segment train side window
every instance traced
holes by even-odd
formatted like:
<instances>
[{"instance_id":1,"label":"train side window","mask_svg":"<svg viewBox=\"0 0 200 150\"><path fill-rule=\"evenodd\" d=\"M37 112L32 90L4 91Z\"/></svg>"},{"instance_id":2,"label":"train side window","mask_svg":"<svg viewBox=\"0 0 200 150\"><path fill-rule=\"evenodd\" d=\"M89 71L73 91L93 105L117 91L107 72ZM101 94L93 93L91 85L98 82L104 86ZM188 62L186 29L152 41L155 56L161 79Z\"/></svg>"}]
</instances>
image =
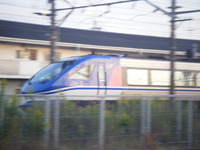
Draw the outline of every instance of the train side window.
<instances>
[{"instance_id":1,"label":"train side window","mask_svg":"<svg viewBox=\"0 0 200 150\"><path fill-rule=\"evenodd\" d=\"M127 72L127 84L130 85L148 85L148 70L142 70L132 69L128 69Z\"/></svg>"},{"instance_id":2,"label":"train side window","mask_svg":"<svg viewBox=\"0 0 200 150\"><path fill-rule=\"evenodd\" d=\"M88 77L90 77L92 73L94 68L94 64L90 64L90 65L84 67L78 70L78 71L71 75L69 79L76 79L85 80L90 78Z\"/></svg>"},{"instance_id":3,"label":"train side window","mask_svg":"<svg viewBox=\"0 0 200 150\"><path fill-rule=\"evenodd\" d=\"M152 70L151 73L151 85L154 85L167 86L170 84L170 73L169 71L159 70Z\"/></svg>"},{"instance_id":4,"label":"train side window","mask_svg":"<svg viewBox=\"0 0 200 150\"><path fill-rule=\"evenodd\" d=\"M194 76L193 72L187 71L179 71L175 72L175 85L178 86L194 86Z\"/></svg>"},{"instance_id":5,"label":"train side window","mask_svg":"<svg viewBox=\"0 0 200 150\"><path fill-rule=\"evenodd\" d=\"M196 72L195 77L196 82L196 86L200 87L200 72Z\"/></svg>"},{"instance_id":6,"label":"train side window","mask_svg":"<svg viewBox=\"0 0 200 150\"><path fill-rule=\"evenodd\" d=\"M103 66L99 66L99 81L105 81L105 71Z\"/></svg>"}]
</instances>

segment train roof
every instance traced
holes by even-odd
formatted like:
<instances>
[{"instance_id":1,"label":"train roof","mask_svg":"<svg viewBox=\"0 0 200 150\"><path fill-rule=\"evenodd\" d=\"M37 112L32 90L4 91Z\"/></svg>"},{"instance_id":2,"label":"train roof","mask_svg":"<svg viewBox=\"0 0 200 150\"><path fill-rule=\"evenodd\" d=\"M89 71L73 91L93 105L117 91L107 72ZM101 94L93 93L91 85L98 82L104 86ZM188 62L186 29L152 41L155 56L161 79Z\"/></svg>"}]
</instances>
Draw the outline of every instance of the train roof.
<instances>
[{"instance_id":1,"label":"train roof","mask_svg":"<svg viewBox=\"0 0 200 150\"><path fill-rule=\"evenodd\" d=\"M68 61L79 60L85 56L72 56L74 57L70 57L60 60L61 62L64 61Z\"/></svg>"},{"instance_id":2,"label":"train roof","mask_svg":"<svg viewBox=\"0 0 200 150\"><path fill-rule=\"evenodd\" d=\"M90 59L105 58L113 58L117 59L116 58L123 59L127 59L131 60L129 59L141 60L141 62L144 61L148 60L157 61L166 61L170 62L170 59L164 58L152 58L154 57L150 58L144 58L132 57L128 55L121 55L105 54L93 54L89 55L86 55L74 56L66 58L63 59L58 62L67 61L77 61L83 59ZM193 63L200 63L200 60L198 59L191 59L193 60L185 59L176 59L175 62L184 62L188 63L186 62Z\"/></svg>"},{"instance_id":3,"label":"train roof","mask_svg":"<svg viewBox=\"0 0 200 150\"><path fill-rule=\"evenodd\" d=\"M82 55L80 56L74 56L62 59L63 60L59 60L62 62L63 61L68 61L79 60L84 58L89 59L104 58L118 58L121 56L115 55Z\"/></svg>"}]
</instances>

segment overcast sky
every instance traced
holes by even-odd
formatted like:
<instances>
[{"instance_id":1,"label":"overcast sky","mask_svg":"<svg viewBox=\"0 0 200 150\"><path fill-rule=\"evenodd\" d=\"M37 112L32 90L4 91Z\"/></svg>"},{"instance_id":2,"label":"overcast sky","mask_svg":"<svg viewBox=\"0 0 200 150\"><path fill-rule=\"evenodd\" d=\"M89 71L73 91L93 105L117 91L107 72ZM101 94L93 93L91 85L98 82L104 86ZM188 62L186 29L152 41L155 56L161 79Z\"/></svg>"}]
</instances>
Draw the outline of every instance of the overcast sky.
<instances>
[{"instance_id":1,"label":"overcast sky","mask_svg":"<svg viewBox=\"0 0 200 150\"><path fill-rule=\"evenodd\" d=\"M131 34L146 35L166 37L170 37L170 17L159 11L155 11L156 9L145 1L141 0L141 1L127 3L108 6L95 7L95 8L90 7L83 9L78 9L74 10L72 14L67 18L61 26L66 27L82 29L90 29L96 27L102 31L122 33ZM41 16L33 14L35 12L49 13L50 5L46 0L0 0L0 20L9 20L13 21L50 25L50 18L46 16ZM190 13L186 14L178 15L179 19L192 19L191 21L179 22L176 23L177 29L176 34L177 38L192 39L200 40L200 12L195 13ZM73 6L77 6L88 5L120 1L121 0L56 0L56 8L68 8ZM200 0L177 0L177 6L183 7L176 10L180 11L195 10L200 9ZM149 0L149 1L168 12L170 11L167 7L171 6L171 0ZM66 11L57 11L57 17L56 15L57 24L70 11L68 10Z\"/></svg>"}]
</instances>

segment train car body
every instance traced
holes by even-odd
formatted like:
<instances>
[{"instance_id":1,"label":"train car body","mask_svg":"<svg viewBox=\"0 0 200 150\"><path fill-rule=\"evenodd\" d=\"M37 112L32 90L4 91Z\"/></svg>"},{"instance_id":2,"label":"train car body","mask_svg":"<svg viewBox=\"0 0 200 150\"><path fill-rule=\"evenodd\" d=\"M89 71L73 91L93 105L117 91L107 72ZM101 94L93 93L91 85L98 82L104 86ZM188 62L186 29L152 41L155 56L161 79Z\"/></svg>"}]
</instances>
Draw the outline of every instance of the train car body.
<instances>
[{"instance_id":1,"label":"train car body","mask_svg":"<svg viewBox=\"0 0 200 150\"><path fill-rule=\"evenodd\" d=\"M33 76L27 83L23 86L22 91L23 94L31 93L46 94L56 94L56 95L61 93L65 95L117 95L121 94L136 95L140 94L144 95L148 95L169 94L170 74L170 62L167 60L160 60L140 59L121 57L117 56L91 55L85 56L80 56L68 58L52 64L46 67ZM175 85L176 83L175 92L177 94L200 94L200 63L184 62L176 62L175 79Z\"/></svg>"}]
</instances>

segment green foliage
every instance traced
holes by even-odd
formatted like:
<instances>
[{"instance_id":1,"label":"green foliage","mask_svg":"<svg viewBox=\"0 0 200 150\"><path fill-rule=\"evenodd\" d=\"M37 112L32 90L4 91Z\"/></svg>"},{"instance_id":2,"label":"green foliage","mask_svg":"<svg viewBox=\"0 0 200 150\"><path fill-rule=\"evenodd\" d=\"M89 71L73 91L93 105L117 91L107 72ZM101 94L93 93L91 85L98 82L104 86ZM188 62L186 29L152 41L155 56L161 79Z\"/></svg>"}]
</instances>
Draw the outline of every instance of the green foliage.
<instances>
[{"instance_id":1,"label":"green foliage","mask_svg":"<svg viewBox=\"0 0 200 150\"><path fill-rule=\"evenodd\" d=\"M3 109L1 112L3 114L2 118L1 122L2 121L0 132L0 150L2 146L3 149L8 149L13 146L12 145L13 143L16 147L20 147L20 142L22 135L21 129L22 129L21 123L23 119L23 114L20 110L18 106L19 106L18 104L17 97L12 97L12 100L6 99L4 99L4 108L0 108Z\"/></svg>"},{"instance_id":2,"label":"green foliage","mask_svg":"<svg viewBox=\"0 0 200 150\"><path fill-rule=\"evenodd\" d=\"M32 149L36 148L35 143L37 143L37 148L42 147L40 146L38 147L39 144L43 133L44 127L43 123L44 121L44 116L42 111L38 109L34 108L23 110L19 107L20 103L20 98L14 95L12 96L5 96L4 94L4 90L6 83L5 81L1 81L1 86L0 91L1 89L0 102L0 149L5 150L16 149L14 150L28 149L32 150Z\"/></svg>"},{"instance_id":3,"label":"green foliage","mask_svg":"<svg viewBox=\"0 0 200 150\"><path fill-rule=\"evenodd\" d=\"M0 96L3 96L5 93L5 87L7 83L7 80L3 79L1 79L0 82Z\"/></svg>"},{"instance_id":4,"label":"green foliage","mask_svg":"<svg viewBox=\"0 0 200 150\"><path fill-rule=\"evenodd\" d=\"M53 141L55 112L56 108L54 104L50 104L50 123L44 123L45 115L44 116L45 109L45 105L34 105L25 109L21 109L19 106L19 97L15 96L10 97L6 97L2 95L0 100L2 104L0 107L1 116L0 141L0 149L7 150L13 149L17 150L26 149L30 150L35 149L43 149L44 135L45 127L49 127L50 141ZM94 149L98 149L99 116L99 110L100 108L99 101L93 102L82 102L66 100L60 100L59 124L59 145L58 150L66 149L73 150L79 149L83 150ZM124 99L117 101L106 101L105 116L105 149L113 149L117 150L132 149L139 149L141 142L141 111L142 101L139 99ZM152 100L150 104L151 106L151 130L153 135L155 135L156 142L164 144L177 141L177 118L176 103L173 109L169 108L169 102L167 101ZM188 111L187 110L188 106L187 103L182 103L182 116L181 120L182 126L180 140L187 141L187 134L182 133L187 133L188 129L187 115ZM194 118L193 129L194 131L193 136L195 140L199 141L199 121L199 112L194 112ZM52 142L48 143L52 146Z\"/></svg>"},{"instance_id":5,"label":"green foliage","mask_svg":"<svg viewBox=\"0 0 200 150\"><path fill-rule=\"evenodd\" d=\"M34 108L30 108L25 112L24 117L27 120L24 120L24 124L22 125L24 125L23 132L27 134L28 134L27 137L32 140L32 139L36 139L40 138L43 134L44 126L45 128L44 119L44 115L43 111L36 107L32 107Z\"/></svg>"},{"instance_id":6,"label":"green foliage","mask_svg":"<svg viewBox=\"0 0 200 150\"><path fill-rule=\"evenodd\" d=\"M119 118L119 127L130 127L131 125L131 119L129 115L125 113L124 113L120 115Z\"/></svg>"}]
</instances>

